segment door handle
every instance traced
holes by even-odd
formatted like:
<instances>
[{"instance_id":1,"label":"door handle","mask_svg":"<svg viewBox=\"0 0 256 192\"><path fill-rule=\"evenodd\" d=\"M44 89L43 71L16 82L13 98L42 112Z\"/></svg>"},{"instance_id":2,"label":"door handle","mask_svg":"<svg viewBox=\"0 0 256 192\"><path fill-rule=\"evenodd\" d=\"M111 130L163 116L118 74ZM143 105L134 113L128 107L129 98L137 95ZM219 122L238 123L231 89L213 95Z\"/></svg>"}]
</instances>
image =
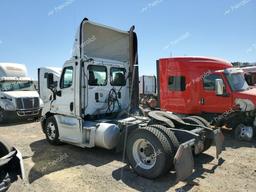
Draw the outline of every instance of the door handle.
<instances>
[{"instance_id":1,"label":"door handle","mask_svg":"<svg viewBox=\"0 0 256 192\"><path fill-rule=\"evenodd\" d=\"M200 99L200 104L203 104L201 105L205 104L205 99L203 98Z\"/></svg>"},{"instance_id":2,"label":"door handle","mask_svg":"<svg viewBox=\"0 0 256 192\"><path fill-rule=\"evenodd\" d=\"M99 102L99 93L95 93L95 101L98 102Z\"/></svg>"},{"instance_id":3,"label":"door handle","mask_svg":"<svg viewBox=\"0 0 256 192\"><path fill-rule=\"evenodd\" d=\"M72 112L74 107L73 104L73 102L71 102L70 105L70 111Z\"/></svg>"}]
</instances>

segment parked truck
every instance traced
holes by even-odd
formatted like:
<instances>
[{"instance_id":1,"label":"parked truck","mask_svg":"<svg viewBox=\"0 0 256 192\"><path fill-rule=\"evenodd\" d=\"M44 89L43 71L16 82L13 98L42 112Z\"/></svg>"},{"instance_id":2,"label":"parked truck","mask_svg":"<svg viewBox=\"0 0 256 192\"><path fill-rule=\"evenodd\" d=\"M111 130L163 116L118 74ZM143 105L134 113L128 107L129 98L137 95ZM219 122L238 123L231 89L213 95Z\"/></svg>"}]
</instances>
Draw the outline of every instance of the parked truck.
<instances>
[{"instance_id":1,"label":"parked truck","mask_svg":"<svg viewBox=\"0 0 256 192\"><path fill-rule=\"evenodd\" d=\"M244 77L244 71L239 68L234 68L230 62L215 58L199 57L173 57L171 58L165 58L157 60L157 96L155 97L145 95L141 95L142 103L143 107L153 109L158 108L164 111L170 111L181 116L194 115L204 117L214 125L233 129L234 134L236 138L244 140L251 140L255 134L256 120L256 113L255 109L256 103L256 89L250 88L247 83ZM191 121L196 121L194 117L190 117ZM147 85L141 85L142 87Z\"/></svg>"},{"instance_id":2,"label":"parked truck","mask_svg":"<svg viewBox=\"0 0 256 192\"><path fill-rule=\"evenodd\" d=\"M27 77L27 70L25 65L13 63L0 63L0 123L6 122L18 119L32 119L40 117L40 112L43 104L39 97L38 93L35 89L31 78Z\"/></svg>"},{"instance_id":3,"label":"parked truck","mask_svg":"<svg viewBox=\"0 0 256 192\"><path fill-rule=\"evenodd\" d=\"M223 136L220 129L211 129L203 120L196 123L187 123L173 114L159 111L153 111L149 114L150 118L138 115L139 103L138 59L137 52L137 38L133 25L128 32L92 22L85 18L81 23L75 40L73 57L65 62L60 76L50 69L44 68L38 68L38 75L40 95L45 96L42 114L42 129L49 143L57 145L63 142L72 144L84 148L101 147L109 150L114 149L118 151L123 151L129 164L137 174L149 178L156 178L168 172L173 166L175 168L178 180L183 180L193 172L193 153L198 154L208 149L215 140L216 147L216 155L218 156L222 150ZM93 35L94 41L88 41Z\"/></svg>"}]
</instances>

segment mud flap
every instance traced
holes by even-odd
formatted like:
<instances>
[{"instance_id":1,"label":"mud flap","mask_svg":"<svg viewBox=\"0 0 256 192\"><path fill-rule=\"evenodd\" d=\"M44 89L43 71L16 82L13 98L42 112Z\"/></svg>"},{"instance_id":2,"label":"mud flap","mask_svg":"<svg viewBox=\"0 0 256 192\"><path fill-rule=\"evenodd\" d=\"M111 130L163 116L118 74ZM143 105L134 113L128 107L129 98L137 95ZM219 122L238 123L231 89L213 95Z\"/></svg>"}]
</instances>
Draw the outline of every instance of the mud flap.
<instances>
[{"instance_id":1,"label":"mud flap","mask_svg":"<svg viewBox=\"0 0 256 192\"><path fill-rule=\"evenodd\" d=\"M192 139L180 145L175 155L174 160L174 164L176 172L177 181L181 181L186 179L188 177L193 173L194 165L194 161L191 146L194 145L195 141L195 139Z\"/></svg>"},{"instance_id":2,"label":"mud flap","mask_svg":"<svg viewBox=\"0 0 256 192\"><path fill-rule=\"evenodd\" d=\"M214 129L214 139L216 147L216 158L218 159L220 154L221 154L223 146L224 140L224 136L221 131L220 129L216 129L215 131Z\"/></svg>"}]
</instances>

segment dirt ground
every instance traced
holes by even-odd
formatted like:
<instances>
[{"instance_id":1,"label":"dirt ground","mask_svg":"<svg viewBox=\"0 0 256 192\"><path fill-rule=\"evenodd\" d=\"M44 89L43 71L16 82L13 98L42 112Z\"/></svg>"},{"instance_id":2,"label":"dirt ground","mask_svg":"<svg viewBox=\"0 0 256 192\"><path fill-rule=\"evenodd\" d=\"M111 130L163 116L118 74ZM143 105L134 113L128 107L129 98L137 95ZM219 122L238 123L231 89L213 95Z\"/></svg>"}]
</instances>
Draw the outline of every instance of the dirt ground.
<instances>
[{"instance_id":1,"label":"dirt ground","mask_svg":"<svg viewBox=\"0 0 256 192\"><path fill-rule=\"evenodd\" d=\"M91 149L84 149L66 144L59 146L53 146L48 144L42 131L39 123L27 123L27 124L4 126L0 126L0 135L11 142L20 150L23 155L26 174L25 182L20 180L13 183L9 191L13 192L34 191L47 191L49 192L60 191L64 192L69 191L162 191L175 191L179 192L188 191L214 191L229 192L256 191L256 140L250 143L234 141L229 135L225 135L225 148L219 160L214 159L215 148L211 147L206 153L202 154L195 158L195 171L193 175L184 182L175 183L175 173L170 173L163 177L156 180L149 180L138 176L124 163L122 163L122 154L118 154L112 151L97 148Z\"/></svg>"}]
</instances>

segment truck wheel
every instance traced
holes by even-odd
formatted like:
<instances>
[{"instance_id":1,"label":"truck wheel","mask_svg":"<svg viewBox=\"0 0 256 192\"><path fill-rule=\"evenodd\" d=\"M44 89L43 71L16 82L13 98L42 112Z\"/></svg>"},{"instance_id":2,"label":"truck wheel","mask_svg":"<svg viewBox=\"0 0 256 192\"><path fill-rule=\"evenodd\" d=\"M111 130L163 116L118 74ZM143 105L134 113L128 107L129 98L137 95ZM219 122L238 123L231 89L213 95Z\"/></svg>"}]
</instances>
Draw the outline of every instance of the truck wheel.
<instances>
[{"instance_id":1,"label":"truck wheel","mask_svg":"<svg viewBox=\"0 0 256 192\"><path fill-rule=\"evenodd\" d=\"M4 110L0 108L0 123L4 123L6 119L4 118L6 118L5 115L5 111Z\"/></svg>"},{"instance_id":2,"label":"truck wheel","mask_svg":"<svg viewBox=\"0 0 256 192\"><path fill-rule=\"evenodd\" d=\"M127 146L127 157L129 163L133 169L137 174L150 179L153 179L158 177L170 170L166 170L167 164L172 164L174 155L173 153L174 149L172 149L170 144L165 136L162 132L155 128L149 127L140 128L132 132L128 139Z\"/></svg>"},{"instance_id":3,"label":"truck wheel","mask_svg":"<svg viewBox=\"0 0 256 192\"><path fill-rule=\"evenodd\" d=\"M169 142L175 150L175 151L179 148L179 144L180 145L178 140L174 133L173 132L173 131L162 125L158 124L154 124L149 126L152 127L156 128L160 131L165 135Z\"/></svg>"},{"instance_id":4,"label":"truck wheel","mask_svg":"<svg viewBox=\"0 0 256 192\"><path fill-rule=\"evenodd\" d=\"M186 117L182 119L183 121L187 123L201 126L205 126L203 122L202 122L198 119L191 116L187 117Z\"/></svg>"},{"instance_id":5,"label":"truck wheel","mask_svg":"<svg viewBox=\"0 0 256 192\"><path fill-rule=\"evenodd\" d=\"M149 126L157 129L163 133L167 139L170 145L173 150L171 154L169 155L173 155L172 158L173 159L177 150L178 150L179 146L179 142L174 133L169 129L162 125L158 124L153 124L155 125L151 125ZM173 168L173 164L171 163L167 163L166 166L166 170L171 170L169 169Z\"/></svg>"},{"instance_id":6,"label":"truck wheel","mask_svg":"<svg viewBox=\"0 0 256 192\"><path fill-rule=\"evenodd\" d=\"M11 183L11 180L9 176L9 175L6 170L5 170L0 167L0 191L8 191L6 190L10 187ZM12 151L12 147L5 142L1 137L0 140L0 158L8 154Z\"/></svg>"},{"instance_id":7,"label":"truck wheel","mask_svg":"<svg viewBox=\"0 0 256 192\"><path fill-rule=\"evenodd\" d=\"M54 117L52 116L46 119L45 128L45 132L47 140L50 144L55 145L59 145L61 143L59 139L59 137L58 126Z\"/></svg>"},{"instance_id":8,"label":"truck wheel","mask_svg":"<svg viewBox=\"0 0 256 192\"><path fill-rule=\"evenodd\" d=\"M189 116L191 117L187 117L183 118L183 122L184 121L187 123L194 124L202 126L206 126L206 125L203 121L199 120L198 116ZM203 149L202 153L203 152L209 149L211 146L213 142L213 139L209 138L205 138L203 145L204 145ZM207 122L206 119L205 121Z\"/></svg>"},{"instance_id":9,"label":"truck wheel","mask_svg":"<svg viewBox=\"0 0 256 192\"><path fill-rule=\"evenodd\" d=\"M239 140L250 141L252 140L254 134L254 130L253 127L244 125L245 124L240 124L235 128L234 133L235 139Z\"/></svg>"},{"instance_id":10,"label":"truck wheel","mask_svg":"<svg viewBox=\"0 0 256 192\"><path fill-rule=\"evenodd\" d=\"M199 116L191 116L191 117L200 121L202 121L200 122L204 124L202 125L209 127L210 125L210 123L205 119Z\"/></svg>"}]
</instances>

